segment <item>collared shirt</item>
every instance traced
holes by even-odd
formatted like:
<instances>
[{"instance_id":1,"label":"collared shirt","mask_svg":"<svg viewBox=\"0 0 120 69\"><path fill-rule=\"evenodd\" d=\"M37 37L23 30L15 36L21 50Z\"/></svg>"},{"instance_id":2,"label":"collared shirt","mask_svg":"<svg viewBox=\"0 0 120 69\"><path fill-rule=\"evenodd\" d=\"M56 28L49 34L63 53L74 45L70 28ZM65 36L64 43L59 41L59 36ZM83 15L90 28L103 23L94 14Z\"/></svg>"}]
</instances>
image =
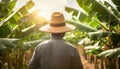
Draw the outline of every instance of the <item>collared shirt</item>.
<instances>
[{"instance_id":1,"label":"collared shirt","mask_svg":"<svg viewBox=\"0 0 120 69\"><path fill-rule=\"evenodd\" d=\"M70 44L65 42L62 38L57 37L53 37L49 40L45 41L41 43L36 47L31 60L29 64L29 69L83 69L83 67L79 54L77 50L74 46Z\"/></svg>"}]
</instances>

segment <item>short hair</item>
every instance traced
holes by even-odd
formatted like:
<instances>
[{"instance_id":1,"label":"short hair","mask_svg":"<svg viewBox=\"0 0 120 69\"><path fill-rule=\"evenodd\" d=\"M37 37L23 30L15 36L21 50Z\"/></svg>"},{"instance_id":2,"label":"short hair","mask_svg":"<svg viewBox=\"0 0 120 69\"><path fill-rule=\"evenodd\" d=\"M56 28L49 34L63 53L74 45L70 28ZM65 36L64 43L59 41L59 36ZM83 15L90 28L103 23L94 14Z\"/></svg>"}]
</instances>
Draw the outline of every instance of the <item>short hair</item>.
<instances>
[{"instance_id":1,"label":"short hair","mask_svg":"<svg viewBox=\"0 0 120 69\"><path fill-rule=\"evenodd\" d=\"M65 32L61 33L51 33L53 37L54 36L62 36L63 37L65 33Z\"/></svg>"}]
</instances>

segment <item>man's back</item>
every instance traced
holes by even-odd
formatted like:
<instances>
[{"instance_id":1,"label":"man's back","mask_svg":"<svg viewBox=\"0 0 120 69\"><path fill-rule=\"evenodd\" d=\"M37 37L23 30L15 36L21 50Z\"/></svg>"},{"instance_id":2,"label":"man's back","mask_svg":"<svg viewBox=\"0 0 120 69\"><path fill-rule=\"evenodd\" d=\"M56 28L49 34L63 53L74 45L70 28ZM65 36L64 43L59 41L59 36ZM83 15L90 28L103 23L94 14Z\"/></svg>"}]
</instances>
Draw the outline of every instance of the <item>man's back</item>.
<instances>
[{"instance_id":1,"label":"man's back","mask_svg":"<svg viewBox=\"0 0 120 69\"><path fill-rule=\"evenodd\" d=\"M36 47L35 53L33 59L31 61L30 65L33 65L28 68L31 69L38 69L35 67L39 67L41 69L83 69L83 67L78 53L76 49L76 48L69 44L65 42L63 41L65 40L55 38L51 39L40 44ZM37 61L37 62L34 61L38 60Z\"/></svg>"}]
</instances>

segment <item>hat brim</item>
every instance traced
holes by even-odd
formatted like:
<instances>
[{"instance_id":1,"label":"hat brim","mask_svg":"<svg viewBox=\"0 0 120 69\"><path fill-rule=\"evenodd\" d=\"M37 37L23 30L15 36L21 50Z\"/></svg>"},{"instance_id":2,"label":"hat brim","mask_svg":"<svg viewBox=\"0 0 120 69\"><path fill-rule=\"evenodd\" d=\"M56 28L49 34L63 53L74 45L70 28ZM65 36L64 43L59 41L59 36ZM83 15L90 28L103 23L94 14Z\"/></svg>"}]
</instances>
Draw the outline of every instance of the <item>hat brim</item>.
<instances>
[{"instance_id":1,"label":"hat brim","mask_svg":"<svg viewBox=\"0 0 120 69\"><path fill-rule=\"evenodd\" d=\"M41 31L52 33L58 33L67 32L72 30L75 29L75 26L68 24L64 25L66 26L58 27L52 27L48 24L40 28Z\"/></svg>"}]
</instances>

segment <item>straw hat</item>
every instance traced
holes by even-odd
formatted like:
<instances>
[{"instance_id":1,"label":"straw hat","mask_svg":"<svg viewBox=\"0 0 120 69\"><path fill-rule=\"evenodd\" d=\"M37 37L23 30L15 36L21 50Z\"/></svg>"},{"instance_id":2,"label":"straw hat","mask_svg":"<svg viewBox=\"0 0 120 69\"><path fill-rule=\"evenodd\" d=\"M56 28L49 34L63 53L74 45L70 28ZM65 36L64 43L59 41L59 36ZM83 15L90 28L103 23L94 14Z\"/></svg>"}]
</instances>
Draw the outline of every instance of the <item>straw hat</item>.
<instances>
[{"instance_id":1,"label":"straw hat","mask_svg":"<svg viewBox=\"0 0 120 69\"><path fill-rule=\"evenodd\" d=\"M54 12L51 17L50 23L40 28L41 31L52 33L58 33L67 32L72 30L76 28L72 25L65 23L65 20L63 14L59 12Z\"/></svg>"}]
</instances>

